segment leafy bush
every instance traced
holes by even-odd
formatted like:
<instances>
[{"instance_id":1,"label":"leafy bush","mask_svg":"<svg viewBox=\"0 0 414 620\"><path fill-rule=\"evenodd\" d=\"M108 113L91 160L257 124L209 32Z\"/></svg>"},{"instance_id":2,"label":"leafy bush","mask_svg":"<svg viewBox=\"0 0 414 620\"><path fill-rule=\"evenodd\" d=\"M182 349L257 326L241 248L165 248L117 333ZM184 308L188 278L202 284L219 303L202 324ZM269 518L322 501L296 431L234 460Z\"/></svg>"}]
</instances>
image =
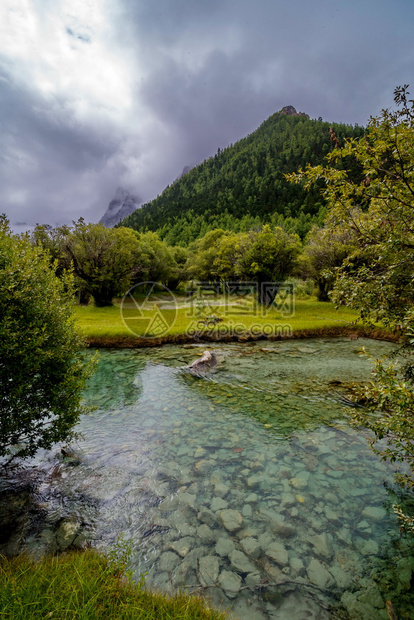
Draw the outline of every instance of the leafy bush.
<instances>
[{"instance_id":1,"label":"leafy bush","mask_svg":"<svg viewBox=\"0 0 414 620\"><path fill-rule=\"evenodd\" d=\"M25 457L33 455L39 447L48 449L56 442L69 439L80 416L85 410L81 403L81 395L84 384L93 366L84 362L81 355L84 344L74 325L72 314L72 277L70 273L63 274L60 280L55 274L48 255L42 248L32 246L27 236L15 236L10 233L7 220L3 217L0 221L0 405L0 456L15 455Z\"/></svg>"}]
</instances>

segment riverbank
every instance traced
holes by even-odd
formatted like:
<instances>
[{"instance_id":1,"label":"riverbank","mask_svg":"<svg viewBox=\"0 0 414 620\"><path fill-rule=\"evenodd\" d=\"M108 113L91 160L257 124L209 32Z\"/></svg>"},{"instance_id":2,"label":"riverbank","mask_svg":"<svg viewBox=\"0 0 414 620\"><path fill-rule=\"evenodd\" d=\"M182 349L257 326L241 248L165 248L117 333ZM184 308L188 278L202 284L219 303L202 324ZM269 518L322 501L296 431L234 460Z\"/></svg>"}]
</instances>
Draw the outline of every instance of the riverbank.
<instances>
[{"instance_id":1,"label":"riverbank","mask_svg":"<svg viewBox=\"0 0 414 620\"><path fill-rule=\"evenodd\" d=\"M230 336L206 333L201 332L199 336L189 336L185 334L172 335L156 338L142 338L135 336L86 336L87 345L92 348L137 348L156 347L168 344L193 344L215 342L225 343L234 342L274 341L291 339L292 340L314 338L349 337L350 339L367 338L392 342L399 342L399 336L380 328L370 328L359 326L347 327L324 327L316 329L308 329L298 330L289 335L272 337L264 334L255 334L247 333L240 336Z\"/></svg>"},{"instance_id":2,"label":"riverbank","mask_svg":"<svg viewBox=\"0 0 414 620\"><path fill-rule=\"evenodd\" d=\"M147 590L140 585L132 583L116 564L111 564L106 556L91 549L46 557L37 562L24 555L11 558L1 558L0 567L0 617L16 620L38 620L42 618L61 618L99 620L118 620L122 618L126 620L166 620L172 618L180 620L225 620L225 613L210 609L202 598L179 593L169 596Z\"/></svg>"}]
</instances>

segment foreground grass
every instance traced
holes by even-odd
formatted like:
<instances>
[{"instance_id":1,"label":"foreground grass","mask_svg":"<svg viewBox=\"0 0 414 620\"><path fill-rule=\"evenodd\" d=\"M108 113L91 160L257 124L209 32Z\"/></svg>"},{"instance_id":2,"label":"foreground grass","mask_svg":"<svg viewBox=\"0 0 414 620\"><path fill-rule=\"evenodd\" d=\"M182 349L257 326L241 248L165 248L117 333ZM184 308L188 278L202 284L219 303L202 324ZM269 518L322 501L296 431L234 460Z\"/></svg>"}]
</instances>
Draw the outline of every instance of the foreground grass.
<instances>
[{"instance_id":1,"label":"foreground grass","mask_svg":"<svg viewBox=\"0 0 414 620\"><path fill-rule=\"evenodd\" d=\"M345 307L338 310L330 303L316 301L317 300L297 300L293 312L288 312L284 315L279 311L272 309L262 316L260 312L254 314L246 312L235 304L225 308L219 306L213 309L214 315L223 319L216 325L211 325L205 328L201 327L201 335L224 337L231 334L239 335L244 331L258 335L261 329L266 335L287 337L303 331L321 331L325 329L345 327L353 329L357 316L355 312ZM122 312L118 303L111 307L97 308L91 305L86 307L76 306L74 310L77 323L88 339L97 340L101 338L136 338L145 335L145 328L157 312L159 304L155 303L145 312L148 322L141 318L135 319L136 311L132 306ZM165 310L161 307L163 316L168 326L160 335L164 337L193 336L196 331L200 331L200 321L204 316L192 314L192 309L178 305L177 311L171 308Z\"/></svg>"},{"instance_id":2,"label":"foreground grass","mask_svg":"<svg viewBox=\"0 0 414 620\"><path fill-rule=\"evenodd\" d=\"M25 556L19 556L9 559L1 558L0 567L0 618L14 620L38 620L48 618L59 620L172 620L225 620L225 614L208 608L202 599L181 594L168 597L158 593L152 593L126 580L118 570L110 565L106 557L93 550L87 550L44 558L37 563Z\"/></svg>"}]
</instances>

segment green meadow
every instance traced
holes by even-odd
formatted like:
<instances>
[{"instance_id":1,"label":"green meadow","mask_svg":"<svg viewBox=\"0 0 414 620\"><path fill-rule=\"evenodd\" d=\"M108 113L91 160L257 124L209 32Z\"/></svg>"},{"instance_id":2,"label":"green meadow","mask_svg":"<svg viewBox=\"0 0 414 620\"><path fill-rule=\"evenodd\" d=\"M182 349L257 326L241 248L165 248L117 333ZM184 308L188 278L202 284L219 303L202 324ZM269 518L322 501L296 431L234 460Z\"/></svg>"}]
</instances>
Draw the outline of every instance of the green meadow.
<instances>
[{"instance_id":1,"label":"green meadow","mask_svg":"<svg viewBox=\"0 0 414 620\"><path fill-rule=\"evenodd\" d=\"M95 341L111 339L129 340L133 346L134 340L157 338L165 339L202 337L224 339L231 339L266 336L270 338L293 337L300 335L334 334L336 332L355 331L361 328L361 324L357 322L357 313L344 306L338 309L328 302L319 302L312 298L296 300L294 307L283 308L273 307L263 312L252 303L217 299L214 306L202 307L190 302L184 297L176 297L176 305L168 303L162 299L155 299L145 303L139 299L126 304L117 300L113 306L100 308L93 306L75 306L74 311L76 321L86 338Z\"/></svg>"}]
</instances>

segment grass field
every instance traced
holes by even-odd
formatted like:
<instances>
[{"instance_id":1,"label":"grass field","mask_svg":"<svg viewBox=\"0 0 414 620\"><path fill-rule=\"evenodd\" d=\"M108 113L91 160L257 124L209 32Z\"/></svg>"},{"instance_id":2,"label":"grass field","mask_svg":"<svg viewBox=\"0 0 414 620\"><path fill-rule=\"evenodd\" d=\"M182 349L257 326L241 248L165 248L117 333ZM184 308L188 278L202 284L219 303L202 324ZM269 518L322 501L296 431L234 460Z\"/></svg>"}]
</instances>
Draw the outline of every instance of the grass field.
<instances>
[{"instance_id":1,"label":"grass field","mask_svg":"<svg viewBox=\"0 0 414 620\"><path fill-rule=\"evenodd\" d=\"M214 305L201 305L183 297L176 296L173 304L169 298L157 295L148 299L128 300L128 303L116 302L112 307L98 308L91 305L86 307L76 306L74 310L76 321L85 336L94 346L107 345L141 346L144 341L169 342L189 340L196 338L229 340L246 339L265 336L271 339L312 335L333 335L337 333L364 332L355 312L345 307L337 309L329 302L319 302L314 299L296 299L295 304L280 303L266 311L262 312L260 307L256 307L252 299L235 299L215 298Z\"/></svg>"}]
</instances>

